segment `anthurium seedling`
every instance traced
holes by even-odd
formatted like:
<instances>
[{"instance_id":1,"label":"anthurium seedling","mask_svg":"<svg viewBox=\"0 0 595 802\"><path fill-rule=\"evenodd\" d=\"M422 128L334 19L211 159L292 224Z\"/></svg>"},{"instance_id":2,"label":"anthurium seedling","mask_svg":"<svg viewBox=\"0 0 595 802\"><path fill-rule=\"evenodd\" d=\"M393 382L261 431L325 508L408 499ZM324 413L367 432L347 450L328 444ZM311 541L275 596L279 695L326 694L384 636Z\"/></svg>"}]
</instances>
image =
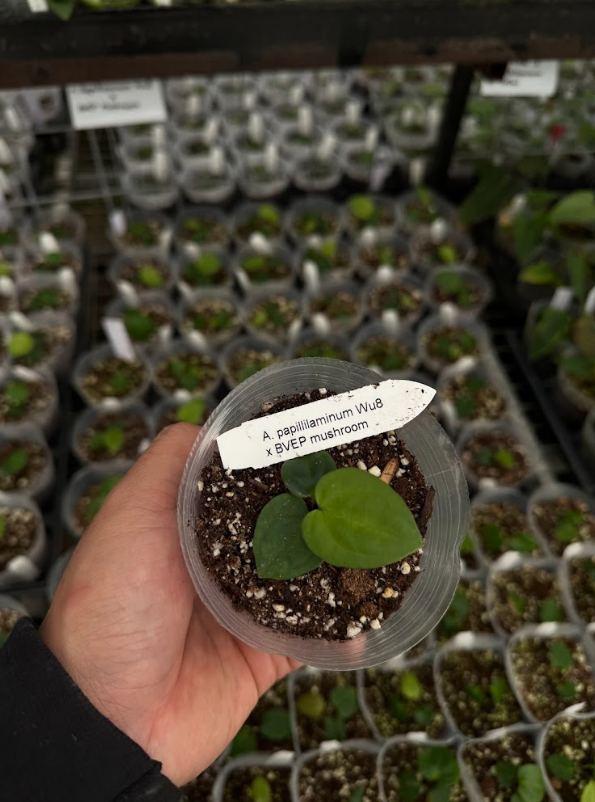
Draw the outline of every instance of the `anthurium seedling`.
<instances>
[{"instance_id":1,"label":"anthurium seedling","mask_svg":"<svg viewBox=\"0 0 595 802\"><path fill-rule=\"evenodd\" d=\"M363 226L375 226L379 224L381 216L379 207L371 197L364 195L357 195L350 198L348 205L351 213L358 223Z\"/></svg>"},{"instance_id":2,"label":"anthurium seedling","mask_svg":"<svg viewBox=\"0 0 595 802\"><path fill-rule=\"evenodd\" d=\"M460 776L456 756L449 748L437 746L430 746L419 749L417 760L417 769L406 769L399 774L399 784L398 793L400 802L417 802L422 799L426 799L430 802L448 802L452 786L458 782Z\"/></svg>"},{"instance_id":3,"label":"anthurium seedling","mask_svg":"<svg viewBox=\"0 0 595 802\"><path fill-rule=\"evenodd\" d=\"M138 271L138 282L148 289L157 289L163 286L164 280L162 273L153 265L149 264L140 267Z\"/></svg>"},{"instance_id":4,"label":"anthurium seedling","mask_svg":"<svg viewBox=\"0 0 595 802\"><path fill-rule=\"evenodd\" d=\"M546 793L545 785L541 769L536 764L530 763L518 765L510 761L499 761L496 766L496 777L500 788L508 791L512 791L511 802L542 802Z\"/></svg>"},{"instance_id":5,"label":"anthurium seedling","mask_svg":"<svg viewBox=\"0 0 595 802\"><path fill-rule=\"evenodd\" d=\"M21 417L26 410L29 401L31 397L31 390L28 382L18 381L12 381L7 384L1 394L4 401L7 405L7 417L17 419Z\"/></svg>"},{"instance_id":6,"label":"anthurium seedling","mask_svg":"<svg viewBox=\"0 0 595 802\"><path fill-rule=\"evenodd\" d=\"M147 222L143 221L134 221L129 223L126 231L128 239L133 243L148 247L156 245L159 239L153 226Z\"/></svg>"},{"instance_id":7,"label":"anthurium seedling","mask_svg":"<svg viewBox=\"0 0 595 802\"><path fill-rule=\"evenodd\" d=\"M30 312L40 311L46 309L55 309L63 305L64 301L64 296L58 288L48 287L40 290L32 296L27 305L27 311Z\"/></svg>"},{"instance_id":8,"label":"anthurium seedling","mask_svg":"<svg viewBox=\"0 0 595 802\"><path fill-rule=\"evenodd\" d=\"M17 359L22 358L31 354L35 348L36 344L34 336L28 332L15 332L9 340L8 349L11 356Z\"/></svg>"},{"instance_id":9,"label":"anthurium seedling","mask_svg":"<svg viewBox=\"0 0 595 802\"><path fill-rule=\"evenodd\" d=\"M176 413L176 420L179 422L184 422L196 425L203 424L207 410L207 401L203 399L197 398L189 401L179 407Z\"/></svg>"},{"instance_id":10,"label":"anthurium seedling","mask_svg":"<svg viewBox=\"0 0 595 802\"><path fill-rule=\"evenodd\" d=\"M0 472L5 476L15 476L23 471L29 463L30 455L27 449L23 447L18 447L11 450L0 465Z\"/></svg>"},{"instance_id":11,"label":"anthurium seedling","mask_svg":"<svg viewBox=\"0 0 595 802\"><path fill-rule=\"evenodd\" d=\"M269 781L263 776L258 776L253 779L249 790L250 798L255 802L272 802L273 798L273 792Z\"/></svg>"},{"instance_id":12,"label":"anthurium seedling","mask_svg":"<svg viewBox=\"0 0 595 802\"><path fill-rule=\"evenodd\" d=\"M144 342L150 339L154 336L157 330L157 325L151 316L140 309L129 309L124 311L122 315L126 329L132 340L139 342Z\"/></svg>"},{"instance_id":13,"label":"anthurium seedling","mask_svg":"<svg viewBox=\"0 0 595 802\"><path fill-rule=\"evenodd\" d=\"M422 539L414 517L400 496L379 478L355 468L337 469L332 457L325 451L285 462L281 471L282 479L290 492L276 496L264 507L257 521L253 545L258 575L262 578L291 579L316 569L324 562L338 567L371 569L397 562L421 548ZM309 511L304 500L310 496L318 507Z\"/></svg>"},{"instance_id":14,"label":"anthurium seedling","mask_svg":"<svg viewBox=\"0 0 595 802\"><path fill-rule=\"evenodd\" d=\"M418 677L413 670L406 670L400 675L398 686L398 692L390 695L388 707L392 715L400 722L413 722L423 729L429 726L433 720L436 712L433 706L429 704L419 704L424 694L424 689Z\"/></svg>"},{"instance_id":15,"label":"anthurium seedling","mask_svg":"<svg viewBox=\"0 0 595 802\"><path fill-rule=\"evenodd\" d=\"M216 254L210 253L204 253L192 262L187 265L184 270L184 278L193 286L207 286L221 282L221 278L223 274L223 265L222 258Z\"/></svg>"},{"instance_id":16,"label":"anthurium seedling","mask_svg":"<svg viewBox=\"0 0 595 802\"><path fill-rule=\"evenodd\" d=\"M458 273L450 270L444 270L435 275L434 280L437 287L441 292L445 296L459 307L463 309L471 309L477 302L473 292L469 283L465 278Z\"/></svg>"},{"instance_id":17,"label":"anthurium seedling","mask_svg":"<svg viewBox=\"0 0 595 802\"><path fill-rule=\"evenodd\" d=\"M125 433L123 424L110 426L102 431L95 431L92 435L89 442L89 448L93 451L97 452L102 451L107 451L110 455L115 456L121 450L125 440Z\"/></svg>"}]
</instances>

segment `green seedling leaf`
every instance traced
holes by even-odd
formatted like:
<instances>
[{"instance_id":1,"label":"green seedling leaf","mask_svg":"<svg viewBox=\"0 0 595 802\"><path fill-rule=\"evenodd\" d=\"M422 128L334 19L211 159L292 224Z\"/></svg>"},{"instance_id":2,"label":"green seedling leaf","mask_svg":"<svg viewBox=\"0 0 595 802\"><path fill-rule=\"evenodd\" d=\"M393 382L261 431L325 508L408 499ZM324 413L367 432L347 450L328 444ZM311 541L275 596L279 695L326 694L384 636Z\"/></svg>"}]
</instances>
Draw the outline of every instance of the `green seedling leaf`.
<instances>
[{"instance_id":1,"label":"green seedling leaf","mask_svg":"<svg viewBox=\"0 0 595 802\"><path fill-rule=\"evenodd\" d=\"M559 696L563 699L569 700L575 698L577 691L575 684L571 681L566 681L556 686L556 690Z\"/></svg>"},{"instance_id":2,"label":"green seedling leaf","mask_svg":"<svg viewBox=\"0 0 595 802\"><path fill-rule=\"evenodd\" d=\"M406 671L400 676L399 685L399 689L403 697L411 701L416 701L420 699L423 693L423 688L416 674L411 671Z\"/></svg>"},{"instance_id":3,"label":"green seedling leaf","mask_svg":"<svg viewBox=\"0 0 595 802\"><path fill-rule=\"evenodd\" d=\"M325 710L325 700L319 692L313 690L305 693L298 697L296 701L296 708L299 713L307 717L315 720L321 718Z\"/></svg>"},{"instance_id":4,"label":"green seedling leaf","mask_svg":"<svg viewBox=\"0 0 595 802\"><path fill-rule=\"evenodd\" d=\"M75 9L77 0L48 0L48 6L51 11L64 21L69 20Z\"/></svg>"},{"instance_id":5,"label":"green seedling leaf","mask_svg":"<svg viewBox=\"0 0 595 802\"><path fill-rule=\"evenodd\" d=\"M29 332L17 332L11 335L8 347L9 352L11 356L18 359L26 356L32 352L35 346L35 339Z\"/></svg>"},{"instance_id":6,"label":"green seedling leaf","mask_svg":"<svg viewBox=\"0 0 595 802\"><path fill-rule=\"evenodd\" d=\"M128 333L133 340L143 342L149 340L156 333L157 327L153 319L147 314L138 309L132 309L123 311L123 319Z\"/></svg>"},{"instance_id":7,"label":"green seedling leaf","mask_svg":"<svg viewBox=\"0 0 595 802\"><path fill-rule=\"evenodd\" d=\"M451 784L437 784L434 788L430 789L428 796L428 802L450 802L451 796Z\"/></svg>"},{"instance_id":8,"label":"green seedling leaf","mask_svg":"<svg viewBox=\"0 0 595 802\"><path fill-rule=\"evenodd\" d=\"M282 478L290 493L299 497L307 497L312 495L319 480L326 474L337 469L335 463L329 452L324 451L287 461L283 465L281 471Z\"/></svg>"},{"instance_id":9,"label":"green seedling leaf","mask_svg":"<svg viewBox=\"0 0 595 802\"><path fill-rule=\"evenodd\" d=\"M509 604L512 608L517 614L522 616L526 612L527 604L526 599L522 596L515 592L511 592L508 597Z\"/></svg>"},{"instance_id":10,"label":"green seedling leaf","mask_svg":"<svg viewBox=\"0 0 595 802\"><path fill-rule=\"evenodd\" d=\"M411 769L405 769L399 776L398 796L401 802L416 802L420 797L422 793L422 787L417 778L416 772Z\"/></svg>"},{"instance_id":11,"label":"green seedling leaf","mask_svg":"<svg viewBox=\"0 0 595 802\"><path fill-rule=\"evenodd\" d=\"M144 265L139 271L139 280L145 287L154 288L162 287L163 282L163 277L158 269L151 265Z\"/></svg>"},{"instance_id":12,"label":"green seedling leaf","mask_svg":"<svg viewBox=\"0 0 595 802\"><path fill-rule=\"evenodd\" d=\"M451 603L440 625L442 630L448 635L452 635L464 629L464 625L470 611L470 605L467 597L463 589L457 588L454 595Z\"/></svg>"},{"instance_id":13,"label":"green seedling leaf","mask_svg":"<svg viewBox=\"0 0 595 802\"><path fill-rule=\"evenodd\" d=\"M337 740L339 741L346 740L347 736L344 719L340 716L329 716L324 719L324 734L325 740Z\"/></svg>"},{"instance_id":14,"label":"green seedling leaf","mask_svg":"<svg viewBox=\"0 0 595 802\"><path fill-rule=\"evenodd\" d=\"M282 708L274 708L265 711L261 722L260 729L261 735L271 741L282 741L291 737L291 721L289 711Z\"/></svg>"},{"instance_id":15,"label":"green seedling leaf","mask_svg":"<svg viewBox=\"0 0 595 802\"><path fill-rule=\"evenodd\" d=\"M131 388L131 380L128 374L121 372L116 372L110 377L109 382L110 387L115 396L126 395Z\"/></svg>"},{"instance_id":16,"label":"green seedling leaf","mask_svg":"<svg viewBox=\"0 0 595 802\"><path fill-rule=\"evenodd\" d=\"M105 477L100 483L97 495L91 500L87 509L86 518L86 523L89 524L97 514L111 491L121 480L123 478L121 474L116 474Z\"/></svg>"},{"instance_id":17,"label":"green seedling leaf","mask_svg":"<svg viewBox=\"0 0 595 802\"><path fill-rule=\"evenodd\" d=\"M544 309L529 336L529 355L532 360L539 359L554 353L569 337L573 320L572 316L567 312L549 306Z\"/></svg>"},{"instance_id":18,"label":"green seedling leaf","mask_svg":"<svg viewBox=\"0 0 595 802\"><path fill-rule=\"evenodd\" d=\"M575 354L561 360L560 364L563 370L570 376L580 380L587 380L595 376L595 359L590 358L581 354Z\"/></svg>"},{"instance_id":19,"label":"green seedling leaf","mask_svg":"<svg viewBox=\"0 0 595 802\"><path fill-rule=\"evenodd\" d=\"M356 219L362 222L368 222L372 220L376 213L376 205L369 197L362 195L358 195L352 197L349 201L349 207L351 212Z\"/></svg>"},{"instance_id":20,"label":"green seedling leaf","mask_svg":"<svg viewBox=\"0 0 595 802\"><path fill-rule=\"evenodd\" d=\"M430 705L423 705L415 710L413 717L416 724L425 729L432 723L435 715L435 709Z\"/></svg>"},{"instance_id":21,"label":"green seedling leaf","mask_svg":"<svg viewBox=\"0 0 595 802\"><path fill-rule=\"evenodd\" d=\"M502 788L511 789L517 785L519 767L509 761L499 761L496 766L496 776L498 781L498 785Z\"/></svg>"},{"instance_id":22,"label":"green seedling leaf","mask_svg":"<svg viewBox=\"0 0 595 802\"><path fill-rule=\"evenodd\" d=\"M574 250L569 253L567 265L570 278L570 284L577 299L582 306L585 301L592 282L591 270L588 258L584 251Z\"/></svg>"},{"instance_id":23,"label":"green seedling leaf","mask_svg":"<svg viewBox=\"0 0 595 802\"><path fill-rule=\"evenodd\" d=\"M487 547L494 551L502 551L504 544L504 533L500 527L495 524L487 524L481 531L481 537ZM490 453L490 462L491 460L491 451Z\"/></svg>"},{"instance_id":24,"label":"green seedling leaf","mask_svg":"<svg viewBox=\"0 0 595 802\"><path fill-rule=\"evenodd\" d=\"M494 705L497 705L502 702L509 692L509 687L507 682L503 675L495 678L488 688Z\"/></svg>"},{"instance_id":25,"label":"green seedling leaf","mask_svg":"<svg viewBox=\"0 0 595 802\"><path fill-rule=\"evenodd\" d=\"M519 279L525 283L534 285L558 287L562 284L562 280L554 266L549 263L544 261L535 262L522 269L519 275Z\"/></svg>"},{"instance_id":26,"label":"green seedling leaf","mask_svg":"<svg viewBox=\"0 0 595 802\"><path fill-rule=\"evenodd\" d=\"M366 787L362 785L357 787L353 789L351 794L349 798L349 802L362 802L366 791Z\"/></svg>"},{"instance_id":27,"label":"green seedling leaf","mask_svg":"<svg viewBox=\"0 0 595 802\"><path fill-rule=\"evenodd\" d=\"M280 216L279 212L275 206L271 204L262 204L258 210L258 217L262 220L270 223L275 225L279 224L280 220Z\"/></svg>"},{"instance_id":28,"label":"green seedling leaf","mask_svg":"<svg viewBox=\"0 0 595 802\"><path fill-rule=\"evenodd\" d=\"M257 571L260 578L275 579L291 579L310 572L321 565L323 559L313 553L302 536L303 523L308 513L308 509L303 499L287 494L282 494L272 499L264 508L259 515L255 529L253 541L253 547Z\"/></svg>"},{"instance_id":29,"label":"green seedling leaf","mask_svg":"<svg viewBox=\"0 0 595 802\"><path fill-rule=\"evenodd\" d=\"M473 541L468 533L465 537L461 546L460 553L462 557L465 557L473 555L475 551Z\"/></svg>"},{"instance_id":30,"label":"green seedling leaf","mask_svg":"<svg viewBox=\"0 0 595 802\"><path fill-rule=\"evenodd\" d=\"M495 463L500 467L505 469L509 469L513 468L516 462L514 452L506 449L499 449L494 452L493 458Z\"/></svg>"},{"instance_id":31,"label":"green seedling leaf","mask_svg":"<svg viewBox=\"0 0 595 802\"><path fill-rule=\"evenodd\" d=\"M343 567L371 569L397 562L422 547L422 538L414 518L404 501L391 487L369 473L351 468L344 468L325 474L316 486L315 497L319 509L309 512L303 521L303 537L310 550L319 557L333 565Z\"/></svg>"},{"instance_id":32,"label":"green seedling leaf","mask_svg":"<svg viewBox=\"0 0 595 802\"><path fill-rule=\"evenodd\" d=\"M577 349L585 356L595 360L595 316L586 314L579 317L574 326L573 333L573 339Z\"/></svg>"},{"instance_id":33,"label":"green seedling leaf","mask_svg":"<svg viewBox=\"0 0 595 802\"><path fill-rule=\"evenodd\" d=\"M111 455L117 454L121 449L124 444L125 438L124 429L120 426L111 426L102 433L104 446Z\"/></svg>"},{"instance_id":34,"label":"green seedling leaf","mask_svg":"<svg viewBox=\"0 0 595 802\"><path fill-rule=\"evenodd\" d=\"M547 216L544 212L531 217L522 214L514 220L512 224L512 230L514 251L517 259L520 265L526 265L534 258L543 238L547 225Z\"/></svg>"},{"instance_id":35,"label":"green seedling leaf","mask_svg":"<svg viewBox=\"0 0 595 802\"><path fill-rule=\"evenodd\" d=\"M580 802L595 802L595 780L591 780L585 787L582 792Z\"/></svg>"},{"instance_id":36,"label":"green seedling leaf","mask_svg":"<svg viewBox=\"0 0 595 802\"><path fill-rule=\"evenodd\" d=\"M0 649L4 646L7 640L8 640L9 634L4 632L0 631Z\"/></svg>"},{"instance_id":37,"label":"green seedling leaf","mask_svg":"<svg viewBox=\"0 0 595 802\"><path fill-rule=\"evenodd\" d=\"M518 795L523 802L542 802L545 795L545 785L541 770L536 764L527 764L519 767L518 778Z\"/></svg>"},{"instance_id":38,"label":"green seedling leaf","mask_svg":"<svg viewBox=\"0 0 595 802\"><path fill-rule=\"evenodd\" d=\"M509 171L491 164L482 166L479 183L465 199L458 211L460 221L467 225L474 225L482 222L494 216L512 197L516 190L516 182Z\"/></svg>"},{"instance_id":39,"label":"green seedling leaf","mask_svg":"<svg viewBox=\"0 0 595 802\"><path fill-rule=\"evenodd\" d=\"M258 742L257 737L252 727L244 724L238 732L231 744L231 756L234 757L247 753L256 752L258 748Z\"/></svg>"},{"instance_id":40,"label":"green seedling leaf","mask_svg":"<svg viewBox=\"0 0 595 802\"><path fill-rule=\"evenodd\" d=\"M273 796L271 785L266 778L262 776L259 776L254 778L250 786L249 792L250 796L254 802L272 802Z\"/></svg>"},{"instance_id":41,"label":"green seedling leaf","mask_svg":"<svg viewBox=\"0 0 595 802\"><path fill-rule=\"evenodd\" d=\"M564 671L571 667L573 663L572 653L564 641L554 640L549 645L548 651L550 663L552 667Z\"/></svg>"},{"instance_id":42,"label":"green seedling leaf","mask_svg":"<svg viewBox=\"0 0 595 802\"><path fill-rule=\"evenodd\" d=\"M27 465L29 461L29 452L24 448L14 448L0 465L0 472L6 476L13 476L19 474Z\"/></svg>"},{"instance_id":43,"label":"green seedling leaf","mask_svg":"<svg viewBox=\"0 0 595 802\"><path fill-rule=\"evenodd\" d=\"M343 719L348 720L354 717L358 711L358 707L357 692L355 688L350 686L337 686L330 691L329 700L337 713Z\"/></svg>"},{"instance_id":44,"label":"green seedling leaf","mask_svg":"<svg viewBox=\"0 0 595 802\"><path fill-rule=\"evenodd\" d=\"M481 686L473 685L469 686L465 689L468 696L471 700L475 702L479 705L483 705L487 699L486 694L484 690Z\"/></svg>"},{"instance_id":45,"label":"green seedling leaf","mask_svg":"<svg viewBox=\"0 0 595 802\"><path fill-rule=\"evenodd\" d=\"M564 225L587 225L595 223L595 193L588 190L580 190L572 193L561 199L552 209L549 214L549 219L550 225L556 227Z\"/></svg>"},{"instance_id":46,"label":"green seedling leaf","mask_svg":"<svg viewBox=\"0 0 595 802\"><path fill-rule=\"evenodd\" d=\"M406 705L398 695L391 695L389 699L389 709L392 715L398 720L402 722L407 722L410 717L409 712Z\"/></svg>"},{"instance_id":47,"label":"green seedling leaf","mask_svg":"<svg viewBox=\"0 0 595 802\"><path fill-rule=\"evenodd\" d=\"M440 262L444 264L454 264L457 262L458 258L457 252L453 246L448 244L443 244L438 247L437 251L437 255Z\"/></svg>"},{"instance_id":48,"label":"green seedling leaf","mask_svg":"<svg viewBox=\"0 0 595 802\"><path fill-rule=\"evenodd\" d=\"M572 760L562 753L555 753L547 757L545 763L550 774L564 782L571 781L575 775L575 765Z\"/></svg>"},{"instance_id":49,"label":"green seedling leaf","mask_svg":"<svg viewBox=\"0 0 595 802\"><path fill-rule=\"evenodd\" d=\"M511 537L508 542L508 548L511 550L527 553L535 551L538 547L536 540L530 533L522 532Z\"/></svg>"},{"instance_id":50,"label":"green seedling leaf","mask_svg":"<svg viewBox=\"0 0 595 802\"><path fill-rule=\"evenodd\" d=\"M418 757L418 766L421 774L427 781L443 784L453 784L459 780L459 769L455 754L446 747L431 746L420 749Z\"/></svg>"},{"instance_id":51,"label":"green seedling leaf","mask_svg":"<svg viewBox=\"0 0 595 802\"><path fill-rule=\"evenodd\" d=\"M579 511L570 510L561 514L554 530L554 535L555 539L562 543L570 543L578 539L580 526L583 522L583 514Z\"/></svg>"},{"instance_id":52,"label":"green seedling leaf","mask_svg":"<svg viewBox=\"0 0 595 802\"><path fill-rule=\"evenodd\" d=\"M462 276L455 272L449 270L445 270L436 274L434 278L435 283L443 292L455 295L466 289L467 289L467 284Z\"/></svg>"},{"instance_id":53,"label":"green seedling leaf","mask_svg":"<svg viewBox=\"0 0 595 802\"><path fill-rule=\"evenodd\" d=\"M10 408L19 408L24 406L30 400L31 393L29 385L26 382L17 381L13 382L9 382L6 386L3 395Z\"/></svg>"},{"instance_id":54,"label":"green seedling leaf","mask_svg":"<svg viewBox=\"0 0 595 802\"><path fill-rule=\"evenodd\" d=\"M539 617L541 622L558 622L562 620L562 612L560 604L553 597L548 597L540 604Z\"/></svg>"},{"instance_id":55,"label":"green seedling leaf","mask_svg":"<svg viewBox=\"0 0 595 802\"><path fill-rule=\"evenodd\" d=\"M200 425L204 420L207 408L207 404L206 400L197 398L187 402L181 406L179 408L176 413L176 420L179 422L184 422L196 425Z\"/></svg>"}]
</instances>

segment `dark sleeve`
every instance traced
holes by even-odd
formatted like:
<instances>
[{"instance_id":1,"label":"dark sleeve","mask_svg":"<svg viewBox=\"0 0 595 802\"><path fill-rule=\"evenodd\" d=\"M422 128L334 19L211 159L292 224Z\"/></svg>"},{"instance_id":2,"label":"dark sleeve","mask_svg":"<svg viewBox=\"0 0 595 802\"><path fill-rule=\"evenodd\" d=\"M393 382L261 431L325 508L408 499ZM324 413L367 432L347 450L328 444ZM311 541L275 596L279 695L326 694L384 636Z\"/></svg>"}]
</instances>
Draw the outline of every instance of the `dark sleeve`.
<instances>
[{"instance_id":1,"label":"dark sleeve","mask_svg":"<svg viewBox=\"0 0 595 802\"><path fill-rule=\"evenodd\" d=\"M42 641L30 619L21 619L0 652L0 800L7 802L144 802L178 802L181 792L160 772L161 764L152 760L140 747L95 709Z\"/></svg>"}]
</instances>

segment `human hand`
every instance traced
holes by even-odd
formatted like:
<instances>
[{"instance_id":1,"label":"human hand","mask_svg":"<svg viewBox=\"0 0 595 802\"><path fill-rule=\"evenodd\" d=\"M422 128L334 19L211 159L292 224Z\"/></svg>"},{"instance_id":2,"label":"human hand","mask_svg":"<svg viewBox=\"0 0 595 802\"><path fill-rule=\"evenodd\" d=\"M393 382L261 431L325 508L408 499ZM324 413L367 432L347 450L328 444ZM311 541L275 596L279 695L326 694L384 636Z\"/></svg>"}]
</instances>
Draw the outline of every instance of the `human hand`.
<instances>
[{"instance_id":1,"label":"human hand","mask_svg":"<svg viewBox=\"0 0 595 802\"><path fill-rule=\"evenodd\" d=\"M184 562L178 536L176 516L177 495L184 465L199 429L187 424L178 424L163 431L112 492L82 538L61 581L40 633L44 641L96 708L163 765L163 773L178 786L188 782L210 764L230 742L264 690L298 665L288 658L261 653L236 639L217 623L196 596Z\"/></svg>"}]
</instances>

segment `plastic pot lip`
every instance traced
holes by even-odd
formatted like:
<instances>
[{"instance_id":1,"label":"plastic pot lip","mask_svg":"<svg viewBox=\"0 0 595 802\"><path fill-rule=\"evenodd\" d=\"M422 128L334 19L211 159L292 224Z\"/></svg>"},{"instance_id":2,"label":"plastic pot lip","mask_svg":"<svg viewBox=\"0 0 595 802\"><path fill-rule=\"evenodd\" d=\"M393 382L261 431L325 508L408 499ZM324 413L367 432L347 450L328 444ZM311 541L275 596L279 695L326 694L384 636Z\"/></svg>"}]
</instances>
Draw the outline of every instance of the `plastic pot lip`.
<instances>
[{"instance_id":1,"label":"plastic pot lip","mask_svg":"<svg viewBox=\"0 0 595 802\"><path fill-rule=\"evenodd\" d=\"M549 734L554 725L560 721L566 719L578 721L595 719L595 711L584 711L584 702L571 706L562 711L555 716L548 722L542 722L537 738L536 753L537 762L542 772L545 781L547 792L550 796L552 802L562 802L561 798L552 784L547 770L546 761L546 747Z\"/></svg>"},{"instance_id":2,"label":"plastic pot lip","mask_svg":"<svg viewBox=\"0 0 595 802\"><path fill-rule=\"evenodd\" d=\"M106 402L105 398L95 400L87 397L81 386L81 379L90 372L97 361L115 356L111 347L108 343L103 343L80 355L72 370L71 383L81 398L90 406L100 406ZM123 399L116 399L118 406L142 398L149 386L152 378L151 364L146 356L136 352L136 358L143 366L145 373L144 380L136 391Z\"/></svg>"},{"instance_id":3,"label":"plastic pot lip","mask_svg":"<svg viewBox=\"0 0 595 802\"><path fill-rule=\"evenodd\" d=\"M8 383L15 380L31 383L41 382L47 386L48 392L43 396L46 401L45 406L30 419L12 424L13 423L3 423L3 429L22 423L30 423L40 426L44 434L48 434L53 428L58 407L59 395L56 380L53 372L46 368L31 369L20 365L14 365L5 369L0 368L0 390Z\"/></svg>"},{"instance_id":4,"label":"plastic pot lip","mask_svg":"<svg viewBox=\"0 0 595 802\"><path fill-rule=\"evenodd\" d=\"M9 609L14 610L20 613L20 617L28 617L29 613L26 607L16 598L10 595L10 593L0 592L0 609Z\"/></svg>"},{"instance_id":5,"label":"plastic pot lip","mask_svg":"<svg viewBox=\"0 0 595 802\"><path fill-rule=\"evenodd\" d=\"M279 363L260 372L235 389L218 407L202 429L189 455L180 487L178 502L178 526L186 564L197 592L223 626L246 642L268 652L287 655L320 668L347 670L376 665L410 648L428 635L446 611L457 585L460 571L459 549L467 528L468 495L462 469L452 445L435 419L428 414L423 414L400 430L400 436L419 461L427 482L436 489L436 499L422 558L428 570L421 572L402 605L378 632L374 630L350 641L323 641L282 634L257 624L248 613L234 610L229 600L202 568L191 522L195 519L199 494L196 481L211 454L216 436L256 414L263 399L323 386L342 391L377 382L379 375L360 366L335 360L299 359ZM432 529L447 529L446 536L432 539Z\"/></svg>"},{"instance_id":6,"label":"plastic pot lip","mask_svg":"<svg viewBox=\"0 0 595 802\"><path fill-rule=\"evenodd\" d=\"M568 483L552 482L551 483L543 484L530 494L527 503L527 514L530 527L534 533L538 535L545 548L547 553L555 557L551 550L546 536L541 530L535 516L534 510L537 505L544 502L555 500L562 497L566 497L579 500L587 504L589 511L595 515L595 500L587 493L577 486Z\"/></svg>"},{"instance_id":7,"label":"plastic pot lip","mask_svg":"<svg viewBox=\"0 0 595 802\"><path fill-rule=\"evenodd\" d=\"M563 554L558 563L557 577L560 591L565 608L569 615L569 620L573 623L579 626L587 627L587 631L591 631L595 634L594 622L585 621L580 615L576 603L575 598L570 585L570 564L573 559L584 559L595 558L595 543L591 542L576 542L571 544L565 549Z\"/></svg>"},{"instance_id":8,"label":"plastic pot lip","mask_svg":"<svg viewBox=\"0 0 595 802\"><path fill-rule=\"evenodd\" d=\"M230 759L218 774L213 787L212 794L213 802L222 802L225 785L229 777L235 770L244 768L253 767L291 769L295 761L295 756L294 752L287 750L281 750L274 753L254 753L243 755Z\"/></svg>"}]
</instances>

